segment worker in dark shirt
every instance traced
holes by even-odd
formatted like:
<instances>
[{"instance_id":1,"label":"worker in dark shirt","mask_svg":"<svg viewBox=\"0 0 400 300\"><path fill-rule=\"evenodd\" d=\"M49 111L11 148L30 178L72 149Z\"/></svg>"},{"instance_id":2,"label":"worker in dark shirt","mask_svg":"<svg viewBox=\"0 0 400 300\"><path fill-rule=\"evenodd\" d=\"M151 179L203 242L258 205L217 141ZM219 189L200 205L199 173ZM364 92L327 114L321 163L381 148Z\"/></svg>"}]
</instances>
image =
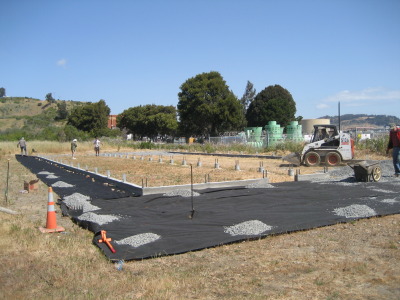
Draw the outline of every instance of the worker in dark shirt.
<instances>
[{"instance_id":1,"label":"worker in dark shirt","mask_svg":"<svg viewBox=\"0 0 400 300\"><path fill-rule=\"evenodd\" d=\"M395 171L394 177L399 177L400 175L400 130L399 126L393 125L392 124L391 129L389 135L389 141L386 152L388 154L390 149L393 149L392 152L393 163Z\"/></svg>"}]
</instances>

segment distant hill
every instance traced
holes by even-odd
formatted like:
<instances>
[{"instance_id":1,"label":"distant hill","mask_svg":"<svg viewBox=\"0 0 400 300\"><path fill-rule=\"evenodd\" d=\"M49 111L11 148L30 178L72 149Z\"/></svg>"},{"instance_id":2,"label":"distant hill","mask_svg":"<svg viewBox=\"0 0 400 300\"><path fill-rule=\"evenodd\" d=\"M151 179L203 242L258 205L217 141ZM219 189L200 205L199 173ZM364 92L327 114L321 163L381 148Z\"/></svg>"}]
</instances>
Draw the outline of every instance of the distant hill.
<instances>
[{"instance_id":1,"label":"distant hill","mask_svg":"<svg viewBox=\"0 0 400 300\"><path fill-rule=\"evenodd\" d=\"M27 118L32 117L51 114L55 115L58 109L57 104L64 101L62 100L55 100L55 103L49 103L48 101L25 97L4 97L0 99L0 131L4 131L8 129L19 129L23 127ZM72 101L66 101L67 112L69 112L75 107L83 104L86 102Z\"/></svg>"},{"instance_id":2,"label":"distant hill","mask_svg":"<svg viewBox=\"0 0 400 300\"><path fill-rule=\"evenodd\" d=\"M362 127L383 128L393 123L400 125L400 119L394 116L382 115L377 115L355 114L346 114L340 116L341 128L345 130L346 129L357 127ZM338 124L339 120L338 116L324 116L319 119L330 119L331 124Z\"/></svg>"}]
</instances>

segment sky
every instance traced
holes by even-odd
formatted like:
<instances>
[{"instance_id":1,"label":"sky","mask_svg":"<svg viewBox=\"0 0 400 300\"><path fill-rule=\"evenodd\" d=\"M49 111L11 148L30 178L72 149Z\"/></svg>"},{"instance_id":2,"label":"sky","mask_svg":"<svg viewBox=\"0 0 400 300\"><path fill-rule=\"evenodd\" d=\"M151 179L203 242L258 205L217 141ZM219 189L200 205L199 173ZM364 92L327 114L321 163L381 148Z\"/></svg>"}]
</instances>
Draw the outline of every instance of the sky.
<instances>
[{"instance_id":1,"label":"sky","mask_svg":"<svg viewBox=\"0 0 400 300\"><path fill-rule=\"evenodd\" d=\"M131 107L149 104L177 106L181 84L201 73L216 71L220 73L229 87L238 98L242 98L248 81L252 83L257 93L269 86L277 84L288 90L296 103L296 115L306 119L338 115L339 101L341 114L363 114L400 116L400 0L172 0L67 0L0 0L0 87L6 88L6 95L10 97L29 97L43 99L50 92L55 99L94 102L104 99L114 115Z\"/></svg>"}]
</instances>

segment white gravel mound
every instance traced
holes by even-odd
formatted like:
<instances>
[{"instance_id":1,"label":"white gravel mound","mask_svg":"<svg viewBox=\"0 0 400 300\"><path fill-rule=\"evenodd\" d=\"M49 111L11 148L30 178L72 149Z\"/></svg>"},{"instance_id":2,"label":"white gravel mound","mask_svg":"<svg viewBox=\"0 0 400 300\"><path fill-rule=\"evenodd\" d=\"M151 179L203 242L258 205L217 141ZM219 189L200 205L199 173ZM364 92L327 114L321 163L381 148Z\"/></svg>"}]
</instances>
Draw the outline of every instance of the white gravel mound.
<instances>
[{"instance_id":1,"label":"white gravel mound","mask_svg":"<svg viewBox=\"0 0 400 300\"><path fill-rule=\"evenodd\" d=\"M138 247L155 241L161 238L162 237L158 235L153 233L141 233L143 234L139 234L132 236L128 237L118 241L115 241L116 244L120 245L124 244L132 246L137 248Z\"/></svg>"},{"instance_id":2,"label":"white gravel mound","mask_svg":"<svg viewBox=\"0 0 400 300\"><path fill-rule=\"evenodd\" d=\"M76 219L78 219L82 221L86 221L96 223L99 225L103 225L114 221L117 220L119 220L119 217L114 215L99 215L92 212L88 212L81 215Z\"/></svg>"},{"instance_id":3,"label":"white gravel mound","mask_svg":"<svg viewBox=\"0 0 400 300\"><path fill-rule=\"evenodd\" d=\"M186 190L182 189L180 190L176 190L168 192L164 194L163 195L163 196L172 197L176 196L187 197L191 197L191 190ZM201 195L197 192L193 192L193 196L198 196Z\"/></svg>"},{"instance_id":4,"label":"white gravel mound","mask_svg":"<svg viewBox=\"0 0 400 300\"><path fill-rule=\"evenodd\" d=\"M74 193L74 194L67 196L63 198L63 203L70 209L78 210L81 209L84 213L86 212L93 211L101 209L100 208L91 204L89 200L90 200L90 197L83 195L79 193Z\"/></svg>"},{"instance_id":5,"label":"white gravel mound","mask_svg":"<svg viewBox=\"0 0 400 300\"><path fill-rule=\"evenodd\" d=\"M224 228L224 232L230 234L231 236L246 235L258 235L272 229L273 227L266 224L258 220L249 220L251 221L247 221L231 226L225 226Z\"/></svg>"},{"instance_id":6,"label":"white gravel mound","mask_svg":"<svg viewBox=\"0 0 400 300\"><path fill-rule=\"evenodd\" d=\"M52 174L49 175L45 177L48 179L55 179L59 178L59 177Z\"/></svg>"},{"instance_id":7,"label":"white gravel mound","mask_svg":"<svg viewBox=\"0 0 400 300\"><path fill-rule=\"evenodd\" d=\"M57 181L56 183L52 184L52 187L58 187L65 188L71 187L75 186L62 181Z\"/></svg>"},{"instance_id":8,"label":"white gravel mound","mask_svg":"<svg viewBox=\"0 0 400 300\"><path fill-rule=\"evenodd\" d=\"M362 205L354 204L355 205L345 206L347 207L338 208L333 211L336 215L341 216L348 218L358 218L375 216L376 212L371 208L366 205Z\"/></svg>"}]
</instances>

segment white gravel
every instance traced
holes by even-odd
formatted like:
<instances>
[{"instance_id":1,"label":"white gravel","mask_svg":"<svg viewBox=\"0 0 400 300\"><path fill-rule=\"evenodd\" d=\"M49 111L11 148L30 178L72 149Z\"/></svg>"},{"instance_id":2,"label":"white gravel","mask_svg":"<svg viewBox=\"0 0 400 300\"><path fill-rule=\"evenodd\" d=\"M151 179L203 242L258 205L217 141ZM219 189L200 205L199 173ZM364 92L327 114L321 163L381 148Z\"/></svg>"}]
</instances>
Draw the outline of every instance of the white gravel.
<instances>
[{"instance_id":1,"label":"white gravel","mask_svg":"<svg viewBox=\"0 0 400 300\"><path fill-rule=\"evenodd\" d=\"M117 220L119 220L119 217L114 215L99 215L92 212L88 212L79 216L78 219L83 221L87 221L91 222L96 223L99 225L103 225L114 221Z\"/></svg>"},{"instance_id":2,"label":"white gravel","mask_svg":"<svg viewBox=\"0 0 400 300\"><path fill-rule=\"evenodd\" d=\"M224 228L224 232L230 234L231 236L246 235L258 235L264 233L264 232L272 229L273 227L266 224L258 220L249 220L251 221L247 221L231 226L225 226Z\"/></svg>"},{"instance_id":3,"label":"white gravel","mask_svg":"<svg viewBox=\"0 0 400 300\"><path fill-rule=\"evenodd\" d=\"M141 233L143 234L139 234L125 238L121 240L115 241L116 244L120 245L124 244L132 246L136 248L143 245L153 242L161 238L162 237L158 235L153 233Z\"/></svg>"},{"instance_id":4,"label":"white gravel","mask_svg":"<svg viewBox=\"0 0 400 300\"><path fill-rule=\"evenodd\" d=\"M393 204L399 202L395 199L385 199L380 202L388 204Z\"/></svg>"},{"instance_id":5,"label":"white gravel","mask_svg":"<svg viewBox=\"0 0 400 300\"><path fill-rule=\"evenodd\" d=\"M267 182L269 181L266 180L260 180L259 182L253 183L246 186L245 188L250 188L248 189L255 188L274 188L274 186Z\"/></svg>"},{"instance_id":6,"label":"white gravel","mask_svg":"<svg viewBox=\"0 0 400 300\"><path fill-rule=\"evenodd\" d=\"M64 188L73 187L75 186L62 181L57 181L56 183L52 184L52 187L59 187Z\"/></svg>"},{"instance_id":7,"label":"white gravel","mask_svg":"<svg viewBox=\"0 0 400 300\"><path fill-rule=\"evenodd\" d=\"M375 188L371 188L371 191L373 191L385 193L397 193L397 192L390 190L379 189Z\"/></svg>"},{"instance_id":8,"label":"white gravel","mask_svg":"<svg viewBox=\"0 0 400 300\"><path fill-rule=\"evenodd\" d=\"M371 208L366 205L362 205L355 204L348 206L334 209L334 211L333 211L336 215L341 216L348 218L359 218L375 216L376 212Z\"/></svg>"},{"instance_id":9,"label":"white gravel","mask_svg":"<svg viewBox=\"0 0 400 300\"><path fill-rule=\"evenodd\" d=\"M168 192L164 194L163 195L163 196L170 197L180 196L183 197L191 197L191 190L187 190L181 189L180 190L176 190ZM193 192L193 196L198 196L201 195L197 192Z\"/></svg>"},{"instance_id":10,"label":"white gravel","mask_svg":"<svg viewBox=\"0 0 400 300\"><path fill-rule=\"evenodd\" d=\"M79 193L74 193L74 194L67 196L63 198L63 201L68 208L70 209L77 210L81 210L85 213L86 212L99 210L100 208L91 204L90 201L90 197L83 195Z\"/></svg>"},{"instance_id":11,"label":"white gravel","mask_svg":"<svg viewBox=\"0 0 400 300\"><path fill-rule=\"evenodd\" d=\"M56 176L52 174L49 175L45 177L48 179L56 179L60 177L58 176Z\"/></svg>"}]
</instances>

